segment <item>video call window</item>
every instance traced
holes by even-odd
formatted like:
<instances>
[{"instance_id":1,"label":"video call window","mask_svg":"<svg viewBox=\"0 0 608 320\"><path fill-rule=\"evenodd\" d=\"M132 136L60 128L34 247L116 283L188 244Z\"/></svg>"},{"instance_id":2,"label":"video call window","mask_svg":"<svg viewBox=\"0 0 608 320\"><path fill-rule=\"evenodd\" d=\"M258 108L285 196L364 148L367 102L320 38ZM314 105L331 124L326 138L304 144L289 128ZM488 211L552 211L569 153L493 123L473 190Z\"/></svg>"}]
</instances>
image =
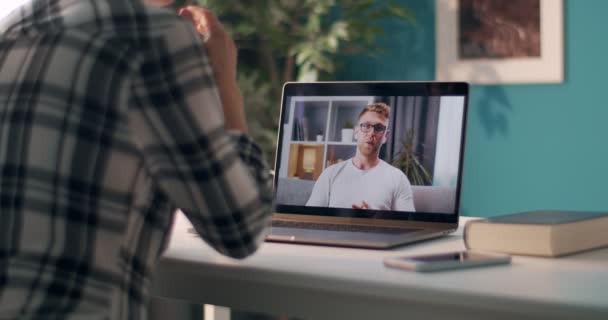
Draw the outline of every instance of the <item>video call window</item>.
<instances>
[{"instance_id":1,"label":"video call window","mask_svg":"<svg viewBox=\"0 0 608 320\"><path fill-rule=\"evenodd\" d=\"M378 144L378 158L394 169L386 168L388 176L374 176L378 183L372 179L360 185L346 186L332 192L332 196L344 198L362 188L372 199L381 198L386 194L411 193L412 202L399 204L399 196L395 195L393 199L386 199L385 204L379 200L374 208L372 203L353 201L352 205L368 205L370 209L423 212L454 213L456 191L459 167L465 96L291 96L286 99L286 112L284 116L280 156L278 169L277 204L301 206L325 204L325 206L349 208L351 204L333 199L330 203L320 201L313 191L328 183L322 179L332 179L343 172L348 172L348 163L358 152L364 152ZM390 109L386 122L382 122L383 118L371 117L360 118L362 111L372 104L387 105ZM373 196L377 189L389 187L394 189L377 195ZM407 178L407 182L394 178L402 175ZM411 191L401 189L408 183ZM322 194L327 194L329 190L323 190Z\"/></svg>"}]
</instances>

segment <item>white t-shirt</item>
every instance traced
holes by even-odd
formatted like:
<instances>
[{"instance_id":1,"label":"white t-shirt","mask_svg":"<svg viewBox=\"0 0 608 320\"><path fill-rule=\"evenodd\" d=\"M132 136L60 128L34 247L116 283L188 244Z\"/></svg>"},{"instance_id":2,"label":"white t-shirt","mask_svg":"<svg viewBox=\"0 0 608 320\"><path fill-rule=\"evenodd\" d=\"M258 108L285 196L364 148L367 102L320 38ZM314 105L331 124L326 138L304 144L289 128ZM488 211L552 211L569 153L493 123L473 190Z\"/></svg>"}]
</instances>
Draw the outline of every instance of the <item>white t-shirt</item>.
<instances>
[{"instance_id":1,"label":"white t-shirt","mask_svg":"<svg viewBox=\"0 0 608 320\"><path fill-rule=\"evenodd\" d=\"M305 205L309 206L351 208L353 204L359 205L364 201L369 205L369 209L380 210L415 211L411 186L409 180L402 171L381 160L379 164L369 170L362 170L354 166L352 158L346 161L327 167L321 174L315 184L310 197Z\"/></svg>"}]
</instances>

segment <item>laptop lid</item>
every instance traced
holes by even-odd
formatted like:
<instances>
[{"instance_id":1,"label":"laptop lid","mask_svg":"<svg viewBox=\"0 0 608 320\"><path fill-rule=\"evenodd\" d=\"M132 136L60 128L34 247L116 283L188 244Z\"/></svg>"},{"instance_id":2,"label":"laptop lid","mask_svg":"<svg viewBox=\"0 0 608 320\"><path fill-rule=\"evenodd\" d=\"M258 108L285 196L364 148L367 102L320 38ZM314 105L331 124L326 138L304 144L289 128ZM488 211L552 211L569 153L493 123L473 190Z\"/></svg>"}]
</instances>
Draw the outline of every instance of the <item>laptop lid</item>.
<instances>
[{"instance_id":1,"label":"laptop lid","mask_svg":"<svg viewBox=\"0 0 608 320\"><path fill-rule=\"evenodd\" d=\"M275 165L275 189L276 213L273 218L304 218L315 221L341 220L386 225L401 225L405 222L417 222L425 225L437 223L457 226L458 222L469 86L461 82L316 82L312 83L286 83L283 88L279 134ZM373 169L368 170L357 159L373 159L375 153L378 159ZM365 111L369 105L380 105L372 111ZM381 117L385 105L389 108L387 116Z\"/></svg>"}]
</instances>

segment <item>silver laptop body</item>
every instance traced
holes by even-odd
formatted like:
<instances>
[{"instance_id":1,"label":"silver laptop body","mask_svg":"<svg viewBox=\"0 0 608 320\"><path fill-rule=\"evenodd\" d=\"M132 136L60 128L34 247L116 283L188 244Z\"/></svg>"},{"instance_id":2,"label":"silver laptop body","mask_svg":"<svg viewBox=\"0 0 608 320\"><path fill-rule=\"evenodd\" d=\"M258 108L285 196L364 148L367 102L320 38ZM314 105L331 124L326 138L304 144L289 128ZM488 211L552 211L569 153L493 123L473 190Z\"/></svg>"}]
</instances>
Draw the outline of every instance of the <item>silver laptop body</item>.
<instances>
[{"instance_id":1,"label":"silver laptop body","mask_svg":"<svg viewBox=\"0 0 608 320\"><path fill-rule=\"evenodd\" d=\"M283 90L274 182L276 207L267 241L383 249L442 236L455 231L458 226L460 193L469 86L461 82L392 82L338 82L286 83ZM408 188L379 180L371 180L370 197L374 197L374 190L382 190L382 195L396 195L378 197L366 207L358 207L362 191L356 185L338 184L339 171L355 162L355 155L365 149L363 129L369 135L379 134L386 137L380 148L378 158L403 173L409 182L408 204L413 204L414 210L395 209L403 201L398 192ZM362 112L368 105L382 103L391 108L386 127L363 121ZM350 206L349 194L356 198Z\"/></svg>"}]
</instances>

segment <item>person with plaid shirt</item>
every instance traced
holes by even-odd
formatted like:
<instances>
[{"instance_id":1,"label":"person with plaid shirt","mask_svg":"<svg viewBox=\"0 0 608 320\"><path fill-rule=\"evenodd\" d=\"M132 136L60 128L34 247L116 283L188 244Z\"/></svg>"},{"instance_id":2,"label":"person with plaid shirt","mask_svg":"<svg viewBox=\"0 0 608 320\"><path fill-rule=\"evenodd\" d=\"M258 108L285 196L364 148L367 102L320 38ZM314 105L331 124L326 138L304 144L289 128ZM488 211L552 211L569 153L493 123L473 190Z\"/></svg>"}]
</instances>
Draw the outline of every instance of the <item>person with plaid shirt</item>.
<instances>
[{"instance_id":1,"label":"person with plaid shirt","mask_svg":"<svg viewBox=\"0 0 608 320\"><path fill-rule=\"evenodd\" d=\"M167 243L174 212L181 208L204 240L221 253L236 258L243 258L253 253L261 243L273 208L271 178L260 149L248 136L244 119L243 100L236 84L236 49L233 42L213 15L201 8L185 8L180 14L164 8L146 5L140 0L32 0L0 20L0 318L51 319L145 319L150 285L158 259Z\"/></svg>"}]
</instances>

